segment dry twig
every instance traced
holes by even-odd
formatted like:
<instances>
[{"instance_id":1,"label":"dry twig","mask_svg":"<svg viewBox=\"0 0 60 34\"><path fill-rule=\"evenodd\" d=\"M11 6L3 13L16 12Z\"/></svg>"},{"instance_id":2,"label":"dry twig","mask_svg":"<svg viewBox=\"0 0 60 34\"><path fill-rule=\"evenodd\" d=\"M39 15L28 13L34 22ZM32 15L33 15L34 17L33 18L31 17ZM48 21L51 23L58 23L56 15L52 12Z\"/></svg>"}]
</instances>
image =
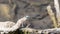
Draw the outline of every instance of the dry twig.
<instances>
[{"instance_id":1,"label":"dry twig","mask_svg":"<svg viewBox=\"0 0 60 34\"><path fill-rule=\"evenodd\" d=\"M50 4L47 8L48 13L50 17L53 22L55 28L57 28L57 22L54 14L52 10Z\"/></svg>"}]
</instances>

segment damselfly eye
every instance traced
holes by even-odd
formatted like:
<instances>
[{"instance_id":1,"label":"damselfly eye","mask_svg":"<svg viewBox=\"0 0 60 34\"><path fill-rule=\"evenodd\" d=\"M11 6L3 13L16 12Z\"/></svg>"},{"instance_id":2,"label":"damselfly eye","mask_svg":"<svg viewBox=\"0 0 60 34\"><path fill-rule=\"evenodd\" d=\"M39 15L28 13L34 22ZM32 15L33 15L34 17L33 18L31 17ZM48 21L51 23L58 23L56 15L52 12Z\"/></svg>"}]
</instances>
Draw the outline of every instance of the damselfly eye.
<instances>
[{"instance_id":1,"label":"damselfly eye","mask_svg":"<svg viewBox=\"0 0 60 34\"><path fill-rule=\"evenodd\" d=\"M30 18L30 16L26 16L26 18Z\"/></svg>"}]
</instances>

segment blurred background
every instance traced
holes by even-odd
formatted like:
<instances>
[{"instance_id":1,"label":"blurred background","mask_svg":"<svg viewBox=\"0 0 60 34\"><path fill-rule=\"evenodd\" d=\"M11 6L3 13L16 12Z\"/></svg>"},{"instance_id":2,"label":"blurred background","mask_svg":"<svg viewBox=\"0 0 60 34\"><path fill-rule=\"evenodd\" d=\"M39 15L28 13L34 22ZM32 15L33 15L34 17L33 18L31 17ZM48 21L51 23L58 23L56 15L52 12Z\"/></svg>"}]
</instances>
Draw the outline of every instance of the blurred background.
<instances>
[{"instance_id":1,"label":"blurred background","mask_svg":"<svg viewBox=\"0 0 60 34\"><path fill-rule=\"evenodd\" d=\"M53 28L52 20L50 18L47 12L46 6L47 7L49 5L53 6L52 7L52 9L54 12L54 14L56 10L55 10L53 2L55 1L53 0L0 0L0 21L4 21L2 22L7 21L11 21L15 22L22 17L27 16L25 15L29 15L31 18L23 24L24 26L22 27L26 27L27 24L30 24L29 28L30 27L31 28L40 29L44 29ZM60 0L59 0L59 1L60 1Z\"/></svg>"}]
</instances>

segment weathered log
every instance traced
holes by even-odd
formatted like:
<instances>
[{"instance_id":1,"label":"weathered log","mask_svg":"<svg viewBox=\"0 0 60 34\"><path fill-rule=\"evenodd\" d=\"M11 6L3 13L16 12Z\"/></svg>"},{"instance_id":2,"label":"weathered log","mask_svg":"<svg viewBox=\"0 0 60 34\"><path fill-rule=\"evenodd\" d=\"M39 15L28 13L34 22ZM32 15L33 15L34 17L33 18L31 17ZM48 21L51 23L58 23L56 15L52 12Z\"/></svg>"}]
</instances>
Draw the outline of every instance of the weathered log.
<instances>
[{"instance_id":1,"label":"weathered log","mask_svg":"<svg viewBox=\"0 0 60 34\"><path fill-rule=\"evenodd\" d=\"M21 23L22 24L24 21L26 21L28 17L29 16L24 17L18 20L16 24L14 22L6 21L6 22L0 22L1 26L0 26L0 31L1 33L8 33L8 32L13 32L13 31L16 31L17 29L20 28ZM7 24L7 23L9 23ZM9 24L9 25L8 25ZM11 25L12 25L12 26ZM8 27L7 26L8 26ZM11 26L11 27L10 26Z\"/></svg>"}]
</instances>

